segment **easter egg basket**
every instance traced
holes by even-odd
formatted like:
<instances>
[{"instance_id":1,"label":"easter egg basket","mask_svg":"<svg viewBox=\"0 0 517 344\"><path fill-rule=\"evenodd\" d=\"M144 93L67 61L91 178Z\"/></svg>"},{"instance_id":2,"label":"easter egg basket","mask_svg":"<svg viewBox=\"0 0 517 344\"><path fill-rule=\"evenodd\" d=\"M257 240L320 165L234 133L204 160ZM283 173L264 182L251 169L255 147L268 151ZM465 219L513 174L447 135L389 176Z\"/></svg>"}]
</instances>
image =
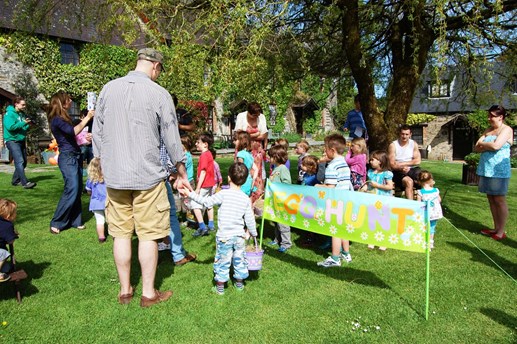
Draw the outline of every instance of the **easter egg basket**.
<instances>
[{"instance_id":1,"label":"easter egg basket","mask_svg":"<svg viewBox=\"0 0 517 344\"><path fill-rule=\"evenodd\" d=\"M263 257L264 250L261 250L257 243L257 239L255 237L254 239L254 245L247 245L246 248L245 256L246 260L248 263L248 270L253 271L257 271L262 269L262 265Z\"/></svg>"}]
</instances>

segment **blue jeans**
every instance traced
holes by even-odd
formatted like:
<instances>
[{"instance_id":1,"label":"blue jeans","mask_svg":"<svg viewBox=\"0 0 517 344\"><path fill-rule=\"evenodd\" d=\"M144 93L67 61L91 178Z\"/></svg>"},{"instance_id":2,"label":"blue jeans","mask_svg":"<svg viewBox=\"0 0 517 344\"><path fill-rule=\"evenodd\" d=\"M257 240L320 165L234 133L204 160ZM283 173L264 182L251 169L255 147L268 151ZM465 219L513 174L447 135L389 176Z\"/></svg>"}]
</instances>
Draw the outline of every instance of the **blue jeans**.
<instances>
[{"instance_id":1,"label":"blue jeans","mask_svg":"<svg viewBox=\"0 0 517 344\"><path fill-rule=\"evenodd\" d=\"M82 156L80 152L60 152L58 160L58 165L63 176L64 182L64 189L56 210L50 224L51 227L54 227L60 230L67 229L71 227L77 227L83 225L82 220L82 206L81 202L82 184Z\"/></svg>"},{"instance_id":2,"label":"blue jeans","mask_svg":"<svg viewBox=\"0 0 517 344\"><path fill-rule=\"evenodd\" d=\"M171 227L169 238L170 236L171 249L170 249L172 257L174 262L177 262L181 260L186 257L186 252L183 247L182 240L182 234L180 229L180 225L177 216L176 211L176 207L174 198L172 188L169 182L165 182L167 193L168 198L170 205L170 229Z\"/></svg>"},{"instance_id":3,"label":"blue jeans","mask_svg":"<svg viewBox=\"0 0 517 344\"><path fill-rule=\"evenodd\" d=\"M20 183L23 185L27 184L28 181L25 175L24 170L27 164L27 158L26 145L25 141L7 141L6 144L9 151L14 161L15 172L14 172L11 183L14 185Z\"/></svg>"},{"instance_id":4,"label":"blue jeans","mask_svg":"<svg viewBox=\"0 0 517 344\"><path fill-rule=\"evenodd\" d=\"M245 238L236 236L226 239L216 239L216 254L213 267L215 276L214 279L217 282L227 282L229 279L230 266L233 265L234 274L233 277L237 280L245 280L249 275L248 268L248 264L245 258Z\"/></svg>"}]
</instances>

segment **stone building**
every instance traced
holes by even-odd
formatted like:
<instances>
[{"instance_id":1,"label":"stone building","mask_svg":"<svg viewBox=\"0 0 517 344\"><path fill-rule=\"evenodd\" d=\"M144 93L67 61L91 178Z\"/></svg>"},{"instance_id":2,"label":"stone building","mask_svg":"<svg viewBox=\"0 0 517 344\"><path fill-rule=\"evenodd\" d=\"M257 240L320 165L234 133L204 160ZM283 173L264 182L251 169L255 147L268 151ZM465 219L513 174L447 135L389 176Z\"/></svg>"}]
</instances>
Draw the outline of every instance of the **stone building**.
<instances>
[{"instance_id":1,"label":"stone building","mask_svg":"<svg viewBox=\"0 0 517 344\"><path fill-rule=\"evenodd\" d=\"M463 160L464 156L471 153L479 134L468 125L465 115L480 110L486 110L493 104L500 104L515 115L517 108L517 76L507 72L503 63L495 63L492 67L469 78L467 71L461 68L451 68L441 75L439 82L428 71L423 74L419 89L416 93L410 108L410 113L427 114L435 115L436 119L430 122L412 127L413 137L421 149L422 156L434 160Z\"/></svg>"}]
</instances>

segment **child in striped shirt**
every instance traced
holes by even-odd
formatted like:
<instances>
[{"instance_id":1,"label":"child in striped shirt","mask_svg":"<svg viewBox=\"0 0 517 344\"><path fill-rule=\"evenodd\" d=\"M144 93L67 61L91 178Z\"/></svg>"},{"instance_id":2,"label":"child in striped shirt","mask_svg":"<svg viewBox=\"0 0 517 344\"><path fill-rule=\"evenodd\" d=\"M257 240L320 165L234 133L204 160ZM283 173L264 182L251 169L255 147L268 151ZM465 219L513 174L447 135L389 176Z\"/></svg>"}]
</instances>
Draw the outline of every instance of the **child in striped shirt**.
<instances>
[{"instance_id":1,"label":"child in striped shirt","mask_svg":"<svg viewBox=\"0 0 517 344\"><path fill-rule=\"evenodd\" d=\"M235 284L236 290L242 291L244 287L244 281L249 275L247 262L245 258L245 226L249 231L252 237L256 237L257 233L255 219L250 199L241 189L241 185L245 183L249 173L247 168L243 163L237 162L230 166L228 175L229 189L224 189L214 195L204 197L193 191L191 192L186 188L180 189L181 194L190 198L205 207L211 208L219 204L218 215L218 227L216 235L216 253L214 263L214 269L216 285L213 290L220 295L224 295L224 285L229 279L230 266L233 265Z\"/></svg>"},{"instance_id":2,"label":"child in striped shirt","mask_svg":"<svg viewBox=\"0 0 517 344\"><path fill-rule=\"evenodd\" d=\"M343 156L346 146L346 140L341 134L333 134L325 137L325 152L327 157L332 160L328 164L325 171L325 180L323 185L319 184L315 186L333 188L350 191L353 191L353 187L350 179L350 169ZM353 260L349 252L350 243L349 240L345 240L337 237L332 237L332 255L322 262L318 262L318 266L327 267L334 267L341 266L341 259L348 263Z\"/></svg>"}]
</instances>

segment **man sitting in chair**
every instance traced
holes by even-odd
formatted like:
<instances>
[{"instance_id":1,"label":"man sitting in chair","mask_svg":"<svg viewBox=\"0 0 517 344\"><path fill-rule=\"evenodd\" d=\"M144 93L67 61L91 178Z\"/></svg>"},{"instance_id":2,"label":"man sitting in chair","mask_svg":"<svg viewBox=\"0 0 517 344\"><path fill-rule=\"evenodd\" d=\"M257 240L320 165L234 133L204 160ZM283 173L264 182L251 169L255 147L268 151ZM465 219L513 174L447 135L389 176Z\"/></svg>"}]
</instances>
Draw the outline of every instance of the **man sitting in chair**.
<instances>
[{"instance_id":1,"label":"man sitting in chair","mask_svg":"<svg viewBox=\"0 0 517 344\"><path fill-rule=\"evenodd\" d=\"M388 150L389 162L394 176L393 180L395 184L396 188L403 189L405 193L406 198L412 200L414 195L413 190L421 168L417 166L421 163L421 156L416 142L411 139L412 132L409 126L404 125L399 128L399 138L390 144Z\"/></svg>"}]
</instances>

